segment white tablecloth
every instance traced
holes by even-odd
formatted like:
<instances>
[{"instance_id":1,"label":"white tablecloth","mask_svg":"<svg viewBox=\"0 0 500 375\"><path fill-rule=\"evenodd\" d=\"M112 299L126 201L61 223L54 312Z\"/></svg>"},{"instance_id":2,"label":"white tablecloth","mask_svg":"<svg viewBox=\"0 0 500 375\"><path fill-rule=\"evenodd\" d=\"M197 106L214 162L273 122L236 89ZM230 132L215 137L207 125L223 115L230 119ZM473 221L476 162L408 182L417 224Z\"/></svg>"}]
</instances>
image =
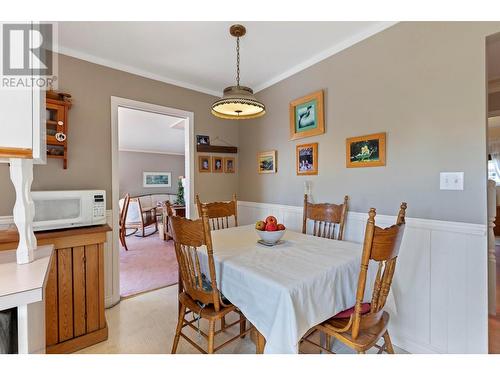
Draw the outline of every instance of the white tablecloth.
<instances>
[{"instance_id":1,"label":"white tablecloth","mask_svg":"<svg viewBox=\"0 0 500 375\"><path fill-rule=\"evenodd\" d=\"M266 247L257 243L258 238L252 225L211 232L213 244L218 286L227 299L237 306L266 339L265 353L298 353L298 342L308 329L334 315L354 305L361 259L362 245L350 242L324 239L289 231L285 233L283 244L273 247ZM370 270L365 297L369 303L371 294L374 266Z\"/></svg>"}]
</instances>

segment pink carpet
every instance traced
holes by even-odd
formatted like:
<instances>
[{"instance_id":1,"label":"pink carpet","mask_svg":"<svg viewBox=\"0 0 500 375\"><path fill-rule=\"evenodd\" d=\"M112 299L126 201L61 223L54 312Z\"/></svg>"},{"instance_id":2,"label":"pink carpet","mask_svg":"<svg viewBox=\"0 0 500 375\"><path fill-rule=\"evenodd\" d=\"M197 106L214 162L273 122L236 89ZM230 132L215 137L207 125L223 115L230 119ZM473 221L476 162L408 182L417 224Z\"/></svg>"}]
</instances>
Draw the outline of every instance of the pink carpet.
<instances>
[{"instance_id":1,"label":"pink carpet","mask_svg":"<svg viewBox=\"0 0 500 375\"><path fill-rule=\"evenodd\" d=\"M120 246L120 296L125 297L139 293L156 289L174 284L178 282L178 270L173 241L164 241L160 239L158 233L152 235L144 238L136 237L132 235L126 238L128 252Z\"/></svg>"}]
</instances>

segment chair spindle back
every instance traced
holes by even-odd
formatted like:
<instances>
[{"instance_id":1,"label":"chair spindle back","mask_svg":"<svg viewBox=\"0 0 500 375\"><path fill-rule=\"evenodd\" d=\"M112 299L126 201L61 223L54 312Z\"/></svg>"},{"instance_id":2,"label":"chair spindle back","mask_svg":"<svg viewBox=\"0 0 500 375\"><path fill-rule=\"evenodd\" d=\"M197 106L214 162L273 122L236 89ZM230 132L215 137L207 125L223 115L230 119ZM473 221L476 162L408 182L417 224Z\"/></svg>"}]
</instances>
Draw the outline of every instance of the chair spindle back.
<instances>
[{"instance_id":1,"label":"chair spindle back","mask_svg":"<svg viewBox=\"0 0 500 375\"><path fill-rule=\"evenodd\" d=\"M233 194L232 200L227 202L218 202L202 203L200 200L199 195L196 195L196 200L198 211L199 216L201 217L202 209L204 206L207 210L207 213L210 225L212 230L216 230L229 228L230 224L229 218L234 215L234 222L235 226L238 226L237 209L237 199L235 194Z\"/></svg>"},{"instance_id":2,"label":"chair spindle back","mask_svg":"<svg viewBox=\"0 0 500 375\"><path fill-rule=\"evenodd\" d=\"M375 225L376 210L372 207L369 212L369 216L366 227L357 292L354 313L351 317L352 321L352 337L355 339L358 335L360 330L368 328L378 323L382 316L383 311L392 282L404 231L407 204L403 202L400 207L396 224L386 228L381 228ZM361 316L361 306L363 302L367 278L368 267L370 260L378 262L378 268L374 284L372 295L370 312Z\"/></svg>"},{"instance_id":3,"label":"chair spindle back","mask_svg":"<svg viewBox=\"0 0 500 375\"><path fill-rule=\"evenodd\" d=\"M169 215L171 230L182 283L185 292L193 299L203 304L213 304L215 311L220 311L220 294L217 287L214 257L207 209L206 207L202 207L201 218L196 220L191 220L181 217L172 215L172 210L168 201L166 204ZM208 291L203 288L203 274L200 261L200 253L202 245L206 247L208 262L208 272L212 289Z\"/></svg>"},{"instance_id":4,"label":"chair spindle back","mask_svg":"<svg viewBox=\"0 0 500 375\"><path fill-rule=\"evenodd\" d=\"M348 196L346 195L342 204L321 203L315 204L308 202L308 197L305 193L304 198L303 225L302 233L307 234L307 223L308 219L314 221L314 224L312 234L314 236L331 239L342 240L343 238L344 226L348 208Z\"/></svg>"}]
</instances>

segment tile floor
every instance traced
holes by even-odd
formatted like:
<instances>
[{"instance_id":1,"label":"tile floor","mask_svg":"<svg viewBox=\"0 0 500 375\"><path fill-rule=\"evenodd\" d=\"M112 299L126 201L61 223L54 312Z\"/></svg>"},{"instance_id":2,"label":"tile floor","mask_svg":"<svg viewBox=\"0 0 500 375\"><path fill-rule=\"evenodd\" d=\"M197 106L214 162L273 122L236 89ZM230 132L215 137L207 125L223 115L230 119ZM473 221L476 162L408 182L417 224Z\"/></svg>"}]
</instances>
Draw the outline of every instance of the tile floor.
<instances>
[{"instance_id":1,"label":"tile floor","mask_svg":"<svg viewBox=\"0 0 500 375\"><path fill-rule=\"evenodd\" d=\"M177 320L177 285L171 286L122 300L119 304L105 311L109 329L109 340L84 349L76 353L89 354L145 354L170 353ZM223 348L219 353L255 354L255 346L248 335L245 339L237 340ZM177 353L199 354L199 352L181 338ZM311 346L302 345L301 350L307 353L318 353L317 349ZM197 335L193 330L189 335L197 342ZM237 332L239 328L235 325L232 329L231 335ZM201 344L204 348L207 342L202 338ZM395 346L396 352L405 352ZM344 353L349 350L338 350ZM206 325L202 325L202 329L206 329ZM225 337L219 337L223 342ZM216 347L218 341L216 336Z\"/></svg>"}]
</instances>

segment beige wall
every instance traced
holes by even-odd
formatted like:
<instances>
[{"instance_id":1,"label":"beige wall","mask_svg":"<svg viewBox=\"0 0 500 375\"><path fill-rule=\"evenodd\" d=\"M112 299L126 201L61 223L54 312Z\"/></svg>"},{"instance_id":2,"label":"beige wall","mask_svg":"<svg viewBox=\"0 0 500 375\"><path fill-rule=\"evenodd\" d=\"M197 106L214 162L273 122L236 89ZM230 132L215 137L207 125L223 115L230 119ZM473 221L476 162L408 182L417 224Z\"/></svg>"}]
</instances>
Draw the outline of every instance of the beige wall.
<instances>
[{"instance_id":1,"label":"beige wall","mask_svg":"<svg viewBox=\"0 0 500 375\"><path fill-rule=\"evenodd\" d=\"M344 194L350 194L351 210L365 212L371 207L376 207L378 213L395 215L401 200L409 203L408 215L412 217L479 223L486 223L486 128L485 37L500 30L500 23L412 23L405 22L396 25L358 44L258 93L258 97L265 103L268 111L264 117L240 125L239 196L241 200L297 205L302 205L305 180L311 181L313 197L317 201L340 202ZM325 89L326 134L289 142L289 101L319 89ZM387 131L387 167L346 169L345 164L345 138ZM295 176L295 144L319 142L319 176ZM258 175L256 171L256 152L271 149L278 150L278 174ZM439 175L441 171L465 171L465 191L439 191Z\"/></svg>"},{"instance_id":2,"label":"beige wall","mask_svg":"<svg viewBox=\"0 0 500 375\"><path fill-rule=\"evenodd\" d=\"M49 159L47 165L35 166L34 175L33 190L66 189L106 189L108 198L108 208L111 208L111 150L110 97L115 96L171 107L194 112L195 134L207 134L213 139L218 135L228 143L238 146L238 128L233 121L220 120L211 115L209 108L215 97L91 63L60 54L59 59L59 90L73 94L73 106L69 113L69 123L68 146L69 153L68 170L63 170L61 160ZM201 175L197 173L197 162L195 162L195 193L200 193L203 200L230 199L232 194L237 191L237 175L226 174L220 175L209 174ZM7 164L0 164L0 216L11 215L15 199L15 193L9 177Z\"/></svg>"},{"instance_id":3,"label":"beige wall","mask_svg":"<svg viewBox=\"0 0 500 375\"><path fill-rule=\"evenodd\" d=\"M120 151L119 156L120 163L119 170L119 182L120 198L127 192L132 196L159 193L168 194L177 194L178 186L178 178L185 175L185 159L183 155L173 155L153 153L138 152ZM171 187L143 187L143 172L171 172Z\"/></svg>"}]
</instances>

